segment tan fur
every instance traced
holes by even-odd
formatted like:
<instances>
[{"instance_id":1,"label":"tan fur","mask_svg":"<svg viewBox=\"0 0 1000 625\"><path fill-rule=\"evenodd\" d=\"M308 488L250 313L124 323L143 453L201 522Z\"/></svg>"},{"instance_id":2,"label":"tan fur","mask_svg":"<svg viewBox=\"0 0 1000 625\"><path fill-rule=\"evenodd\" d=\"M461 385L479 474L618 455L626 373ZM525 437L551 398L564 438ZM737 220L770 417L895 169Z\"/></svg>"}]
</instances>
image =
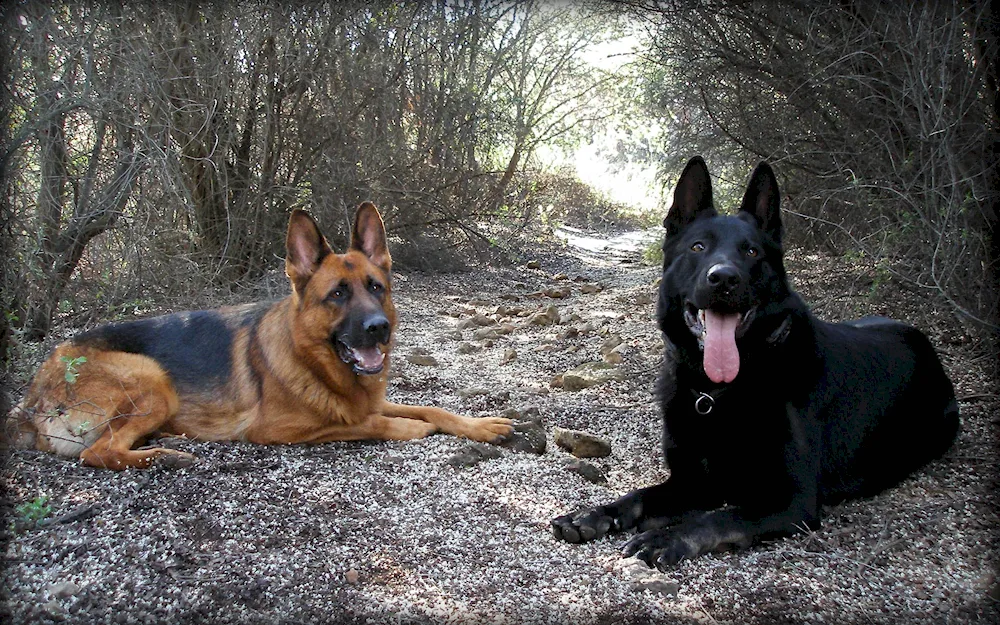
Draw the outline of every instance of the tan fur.
<instances>
[{"instance_id":1,"label":"tan fur","mask_svg":"<svg viewBox=\"0 0 1000 625\"><path fill-rule=\"evenodd\" d=\"M169 461L190 460L189 454L168 449L132 449L155 431L206 440L244 440L259 444L304 443L362 439L405 440L423 437L438 431L490 443L511 432L510 420L499 418L467 418L433 407L403 406L385 400L391 344L380 347L385 353L384 369L377 375L359 375L340 359L330 342L331 333L353 306L380 307L395 332L396 314L391 298L391 264L381 220L373 204L365 203L358 210L350 251L340 255L332 253L309 215L295 210L289 221L286 268L294 293L269 307L256 327L239 323L251 306L224 308L217 311L234 332L230 348L231 370L227 378L201 392L179 392L167 372L152 357L65 342L42 364L21 404L14 411L21 444L68 456L79 456L86 465L116 469L147 466L161 457ZM337 284L347 284L355 294L349 306L338 307L325 300ZM367 281L375 274L386 287L382 301L368 292ZM66 381L67 361L78 360L76 380Z\"/></svg>"}]
</instances>

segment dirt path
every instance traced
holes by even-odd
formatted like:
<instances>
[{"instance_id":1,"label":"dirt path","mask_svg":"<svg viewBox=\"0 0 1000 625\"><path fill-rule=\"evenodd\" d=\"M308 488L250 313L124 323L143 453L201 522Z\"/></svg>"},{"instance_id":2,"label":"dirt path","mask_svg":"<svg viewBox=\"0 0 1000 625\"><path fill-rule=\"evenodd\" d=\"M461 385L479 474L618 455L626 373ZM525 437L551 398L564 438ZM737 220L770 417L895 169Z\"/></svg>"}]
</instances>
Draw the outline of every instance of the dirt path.
<instances>
[{"instance_id":1,"label":"dirt path","mask_svg":"<svg viewBox=\"0 0 1000 625\"><path fill-rule=\"evenodd\" d=\"M14 622L441 623L991 623L1000 620L994 575L998 498L991 487L997 408L995 399L963 402L965 430L948 456L879 498L832 507L821 531L732 554L721 554L683 563L666 575L654 574L619 557L620 535L578 547L555 541L547 525L553 516L586 504L595 504L666 477L660 461L658 415L651 395L662 346L652 321L658 270L640 265L633 251L572 249L539 255L537 268L489 268L475 273L397 276L395 298L402 318L389 397L396 401L433 404L470 415L502 414L540 419L549 443L543 454L492 447L478 454L465 441L443 436L405 443L339 443L316 446L264 447L233 443L173 442L201 459L191 468L117 474L89 469L37 452L18 452L8 465L6 481L16 505L47 495L51 512L42 524L20 523L7 549L3 578ZM793 255L789 264L797 283L826 319L862 312L921 311L925 305L917 296L874 294L865 273L832 261ZM920 319L941 346L961 396L988 393L972 346L948 317L931 312ZM553 427L584 429L610 441L612 455L588 461L600 474L593 483L566 465L572 457L552 443ZM561 390L553 379L583 362L603 360L601 350L618 336L621 380L577 391Z\"/></svg>"}]
</instances>

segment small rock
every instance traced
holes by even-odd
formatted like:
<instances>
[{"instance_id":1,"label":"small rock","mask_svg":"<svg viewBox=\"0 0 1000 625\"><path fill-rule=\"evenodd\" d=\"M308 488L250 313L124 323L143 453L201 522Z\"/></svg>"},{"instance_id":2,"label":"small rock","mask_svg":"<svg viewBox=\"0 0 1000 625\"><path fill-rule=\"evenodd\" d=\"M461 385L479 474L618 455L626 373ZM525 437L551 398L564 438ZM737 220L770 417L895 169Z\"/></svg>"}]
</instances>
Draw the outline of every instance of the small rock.
<instances>
[{"instance_id":1,"label":"small rock","mask_svg":"<svg viewBox=\"0 0 1000 625\"><path fill-rule=\"evenodd\" d=\"M988 572L977 579L973 585L976 590L984 592L994 601L1000 601L1000 584L996 577L996 573L992 572Z\"/></svg>"},{"instance_id":2,"label":"small rock","mask_svg":"<svg viewBox=\"0 0 1000 625\"><path fill-rule=\"evenodd\" d=\"M640 560L633 558L623 558L614 562L611 566L611 570L620 569L625 575L629 579L633 581L645 578L652 577L654 573L649 566Z\"/></svg>"},{"instance_id":3,"label":"small rock","mask_svg":"<svg viewBox=\"0 0 1000 625\"><path fill-rule=\"evenodd\" d=\"M500 364L507 364L516 360L517 358L517 354L516 350L512 349L506 349L501 359Z\"/></svg>"},{"instance_id":4,"label":"small rock","mask_svg":"<svg viewBox=\"0 0 1000 625\"><path fill-rule=\"evenodd\" d=\"M66 598L77 594L81 589L81 587L75 583L70 581L55 583L49 586L47 590L49 595L54 598Z\"/></svg>"},{"instance_id":5,"label":"small rock","mask_svg":"<svg viewBox=\"0 0 1000 625\"><path fill-rule=\"evenodd\" d=\"M635 297L634 303L638 306L644 306L652 304L654 301L653 295L646 293L642 293Z\"/></svg>"},{"instance_id":6,"label":"small rock","mask_svg":"<svg viewBox=\"0 0 1000 625\"><path fill-rule=\"evenodd\" d=\"M507 408L502 412L500 416L514 421L522 420L523 416L521 412L517 409L513 408Z\"/></svg>"},{"instance_id":7,"label":"small rock","mask_svg":"<svg viewBox=\"0 0 1000 625\"><path fill-rule=\"evenodd\" d=\"M432 355L424 353L420 353L415 350L415 351L406 356L406 359L409 363L422 366L437 366L438 362Z\"/></svg>"},{"instance_id":8,"label":"small rock","mask_svg":"<svg viewBox=\"0 0 1000 625\"><path fill-rule=\"evenodd\" d=\"M600 468L590 463L580 460L570 460L566 462L566 469L581 476L588 481L594 483L605 483L607 480Z\"/></svg>"},{"instance_id":9,"label":"small rock","mask_svg":"<svg viewBox=\"0 0 1000 625\"><path fill-rule=\"evenodd\" d=\"M42 606L43 611L53 620L61 621L65 620L65 611L56 599L52 599Z\"/></svg>"},{"instance_id":10,"label":"small rock","mask_svg":"<svg viewBox=\"0 0 1000 625\"><path fill-rule=\"evenodd\" d=\"M624 374L606 362L586 362L563 374L562 378L563 388L570 391L580 390L611 381L616 381L624 379Z\"/></svg>"},{"instance_id":11,"label":"small rock","mask_svg":"<svg viewBox=\"0 0 1000 625\"><path fill-rule=\"evenodd\" d=\"M580 314L575 313L571 313L566 315L561 316L559 322L561 324L569 324L581 320Z\"/></svg>"},{"instance_id":12,"label":"small rock","mask_svg":"<svg viewBox=\"0 0 1000 625\"><path fill-rule=\"evenodd\" d=\"M548 287L541 292L548 297L558 299L563 299L569 297L571 294L571 287Z\"/></svg>"},{"instance_id":13,"label":"small rock","mask_svg":"<svg viewBox=\"0 0 1000 625\"><path fill-rule=\"evenodd\" d=\"M637 580L632 585L632 589L637 592L648 591L666 597L676 597L679 591L680 584L676 581L656 576L652 576Z\"/></svg>"},{"instance_id":14,"label":"small rock","mask_svg":"<svg viewBox=\"0 0 1000 625\"><path fill-rule=\"evenodd\" d=\"M564 281L568 279L568 278L567 274L563 273L557 273L552 276L552 280L559 281Z\"/></svg>"},{"instance_id":15,"label":"small rock","mask_svg":"<svg viewBox=\"0 0 1000 625\"><path fill-rule=\"evenodd\" d=\"M508 335L513 333L517 328L514 324L506 323L500 325L496 330L497 334L502 335Z\"/></svg>"},{"instance_id":16,"label":"small rock","mask_svg":"<svg viewBox=\"0 0 1000 625\"><path fill-rule=\"evenodd\" d=\"M464 468L471 467L485 460L497 458L502 455L501 451L496 447L479 443L472 443L457 452L446 461L446 464L458 468Z\"/></svg>"},{"instance_id":17,"label":"small rock","mask_svg":"<svg viewBox=\"0 0 1000 625\"><path fill-rule=\"evenodd\" d=\"M599 284L584 283L580 285L580 292L585 295L597 293L603 291L603 286Z\"/></svg>"},{"instance_id":18,"label":"small rock","mask_svg":"<svg viewBox=\"0 0 1000 625\"><path fill-rule=\"evenodd\" d=\"M611 445L607 440L596 435L583 431L558 428L553 429L553 441L560 447L567 450L573 455L579 458L586 458L605 457L611 454Z\"/></svg>"},{"instance_id":19,"label":"small rock","mask_svg":"<svg viewBox=\"0 0 1000 625\"><path fill-rule=\"evenodd\" d=\"M472 338L475 340L489 340L498 338L501 334L497 328L484 327L477 330L473 333Z\"/></svg>"},{"instance_id":20,"label":"small rock","mask_svg":"<svg viewBox=\"0 0 1000 625\"><path fill-rule=\"evenodd\" d=\"M623 363L623 356L622 351L624 347L624 344L620 344L610 351L602 355L605 361L606 362L613 365L617 365Z\"/></svg>"},{"instance_id":21,"label":"small rock","mask_svg":"<svg viewBox=\"0 0 1000 625\"><path fill-rule=\"evenodd\" d=\"M344 576L347 583L354 585L358 583L359 579L359 575L358 571L352 568L345 572Z\"/></svg>"},{"instance_id":22,"label":"small rock","mask_svg":"<svg viewBox=\"0 0 1000 625\"><path fill-rule=\"evenodd\" d=\"M492 318L478 313L458 324L458 329L466 329L494 325L498 322Z\"/></svg>"},{"instance_id":23,"label":"small rock","mask_svg":"<svg viewBox=\"0 0 1000 625\"><path fill-rule=\"evenodd\" d=\"M537 260L531 260L526 263L526 268L531 269L540 269L540 262Z\"/></svg>"},{"instance_id":24,"label":"small rock","mask_svg":"<svg viewBox=\"0 0 1000 625\"><path fill-rule=\"evenodd\" d=\"M522 411L522 418L529 420L536 420L540 421L540 409L536 406L527 406Z\"/></svg>"},{"instance_id":25,"label":"small rock","mask_svg":"<svg viewBox=\"0 0 1000 625\"><path fill-rule=\"evenodd\" d=\"M541 455L545 453L547 446L546 434L542 423L538 420L514 422L514 431L499 446L516 451Z\"/></svg>"},{"instance_id":26,"label":"small rock","mask_svg":"<svg viewBox=\"0 0 1000 625\"><path fill-rule=\"evenodd\" d=\"M564 388L564 382L563 375L557 375L550 379L549 385L554 388Z\"/></svg>"},{"instance_id":27,"label":"small rock","mask_svg":"<svg viewBox=\"0 0 1000 625\"><path fill-rule=\"evenodd\" d=\"M622 344L623 340L618 334L612 334L602 342L599 350L602 355L605 355L613 350L617 347Z\"/></svg>"},{"instance_id":28,"label":"small rock","mask_svg":"<svg viewBox=\"0 0 1000 625\"><path fill-rule=\"evenodd\" d=\"M560 314L558 308L554 305L550 305L545 308L537 312L529 317L528 323L532 325L537 325L544 326L556 324L560 319Z\"/></svg>"},{"instance_id":29,"label":"small rock","mask_svg":"<svg viewBox=\"0 0 1000 625\"><path fill-rule=\"evenodd\" d=\"M468 354L478 352L482 350L482 347L468 342L463 341L457 345L456 351L460 354Z\"/></svg>"},{"instance_id":30,"label":"small rock","mask_svg":"<svg viewBox=\"0 0 1000 625\"><path fill-rule=\"evenodd\" d=\"M461 341L463 337L461 330L457 329L449 331L444 332L438 337L442 340L454 340Z\"/></svg>"},{"instance_id":31,"label":"small rock","mask_svg":"<svg viewBox=\"0 0 1000 625\"><path fill-rule=\"evenodd\" d=\"M570 327L565 330L557 335L557 338L564 340L575 338L580 334L579 330L575 327Z\"/></svg>"}]
</instances>

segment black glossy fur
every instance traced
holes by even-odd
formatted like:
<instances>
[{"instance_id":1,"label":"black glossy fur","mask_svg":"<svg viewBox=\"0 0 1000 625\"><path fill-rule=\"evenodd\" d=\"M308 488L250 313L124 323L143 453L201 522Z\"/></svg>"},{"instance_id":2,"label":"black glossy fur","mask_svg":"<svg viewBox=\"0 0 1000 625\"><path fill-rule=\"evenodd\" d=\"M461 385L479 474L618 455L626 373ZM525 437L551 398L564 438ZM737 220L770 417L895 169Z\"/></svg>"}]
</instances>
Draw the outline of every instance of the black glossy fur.
<instances>
[{"instance_id":1,"label":"black glossy fur","mask_svg":"<svg viewBox=\"0 0 1000 625\"><path fill-rule=\"evenodd\" d=\"M668 346L660 386L664 428L664 454L671 475L664 483L634 491L607 505L555 518L552 523L556 537L576 543L637 527L639 531L622 550L660 569L703 553L745 547L765 538L781 536L819 526L821 505L876 494L949 449L959 428L958 408L951 385L930 342L918 329L880 317L833 325L816 319L787 283L782 258L778 186L771 168L764 162L754 172L737 216L719 216L714 208L708 171L700 156L685 167L665 222L664 264L657 319ZM740 373L729 383L712 382L703 367L703 353L686 312L704 308L749 314L746 327L736 333Z\"/></svg>"}]
</instances>

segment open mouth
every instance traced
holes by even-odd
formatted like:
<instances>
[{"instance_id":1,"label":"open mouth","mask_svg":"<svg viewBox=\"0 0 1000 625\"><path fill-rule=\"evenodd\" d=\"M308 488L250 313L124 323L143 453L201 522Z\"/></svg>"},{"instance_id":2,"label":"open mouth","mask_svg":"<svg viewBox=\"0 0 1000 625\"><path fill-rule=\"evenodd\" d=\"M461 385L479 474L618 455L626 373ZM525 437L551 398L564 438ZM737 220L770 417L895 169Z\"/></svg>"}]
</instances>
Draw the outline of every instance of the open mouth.
<instances>
[{"instance_id":1,"label":"open mouth","mask_svg":"<svg viewBox=\"0 0 1000 625\"><path fill-rule=\"evenodd\" d=\"M753 320L756 308L752 308L744 312L720 312L709 309L698 309L692 302L686 302L684 313L685 321L691 331L698 339L699 345L703 352L703 367L710 380L717 383L728 383L733 381L738 374L740 365L739 353L736 344L736 339L742 336Z\"/></svg>"},{"instance_id":2,"label":"open mouth","mask_svg":"<svg viewBox=\"0 0 1000 625\"><path fill-rule=\"evenodd\" d=\"M372 375L380 373L384 367L385 353L380 350L378 346L359 348L351 347L338 339L334 341L338 355L343 362L352 368L355 373L363 375Z\"/></svg>"}]
</instances>

